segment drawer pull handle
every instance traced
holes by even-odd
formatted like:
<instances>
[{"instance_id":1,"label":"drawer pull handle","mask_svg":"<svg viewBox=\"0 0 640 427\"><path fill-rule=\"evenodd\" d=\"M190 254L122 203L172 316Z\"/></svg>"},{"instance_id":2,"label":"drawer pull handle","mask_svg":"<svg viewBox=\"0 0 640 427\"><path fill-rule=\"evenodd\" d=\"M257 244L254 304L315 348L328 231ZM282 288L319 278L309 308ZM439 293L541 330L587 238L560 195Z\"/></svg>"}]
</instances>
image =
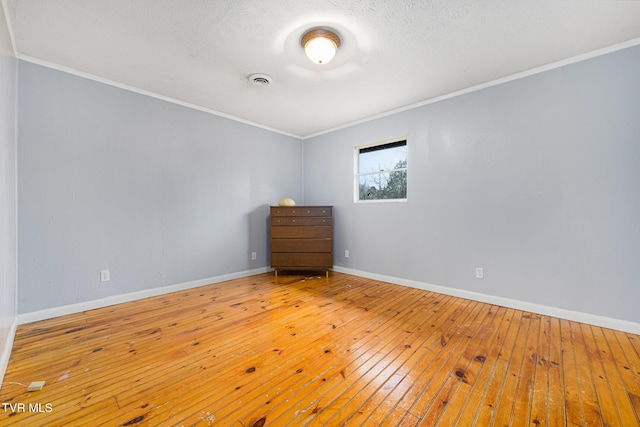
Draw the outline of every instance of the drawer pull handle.
<instances>
[{"instance_id":1,"label":"drawer pull handle","mask_svg":"<svg viewBox=\"0 0 640 427\"><path fill-rule=\"evenodd\" d=\"M297 221L295 219L291 221L294 223Z\"/></svg>"}]
</instances>

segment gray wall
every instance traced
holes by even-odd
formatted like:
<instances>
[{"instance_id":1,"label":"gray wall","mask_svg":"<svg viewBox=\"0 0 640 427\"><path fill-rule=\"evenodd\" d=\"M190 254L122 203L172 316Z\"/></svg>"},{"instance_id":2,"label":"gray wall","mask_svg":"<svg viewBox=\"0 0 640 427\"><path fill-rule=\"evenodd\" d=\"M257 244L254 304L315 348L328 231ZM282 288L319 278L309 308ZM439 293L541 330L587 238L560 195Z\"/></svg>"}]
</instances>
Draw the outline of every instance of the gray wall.
<instances>
[{"instance_id":1,"label":"gray wall","mask_svg":"<svg viewBox=\"0 0 640 427\"><path fill-rule=\"evenodd\" d=\"M285 195L306 203L336 205L335 263L343 267L636 322L640 322L640 314L634 302L639 299L640 219L640 120L640 47L635 47L319 136L304 141L304 174L300 163L302 148L299 140L27 63L20 63L19 228L19 309L22 313L267 266L267 206ZM409 190L407 203L353 204L353 146L405 135L409 142ZM98 271L111 269L112 282L100 284ZM475 266L485 267L485 280L474 279ZM258 261L250 262L249 252L258 251ZM350 259L342 258L344 249L350 249Z\"/></svg>"},{"instance_id":2,"label":"gray wall","mask_svg":"<svg viewBox=\"0 0 640 427\"><path fill-rule=\"evenodd\" d=\"M302 201L302 148L300 140L25 62L20 62L18 176L19 232L18 257L19 287L18 312L24 313L147 289L268 267L267 219L269 206L285 195ZM110 269L111 282L99 282L99 270ZM256 261L249 260L252 251L259 253Z\"/></svg>"},{"instance_id":3,"label":"gray wall","mask_svg":"<svg viewBox=\"0 0 640 427\"><path fill-rule=\"evenodd\" d=\"M17 313L16 303L17 285L16 252L16 162L17 130L16 125L18 100L17 96L18 76L18 69L17 60L12 56L11 46L3 12L0 6L0 381L4 374L4 362L8 362L8 352L11 347L10 337L11 333L11 328ZM2 356L6 352L6 360L2 361Z\"/></svg>"},{"instance_id":4,"label":"gray wall","mask_svg":"<svg viewBox=\"0 0 640 427\"><path fill-rule=\"evenodd\" d=\"M335 204L335 264L342 267L635 322L640 322L640 150L640 46L609 54L305 140L304 189L307 204ZM353 204L353 146L408 135L408 203ZM485 280L475 279L475 266L484 267ZM343 258L344 249L350 249L350 259Z\"/></svg>"}]
</instances>

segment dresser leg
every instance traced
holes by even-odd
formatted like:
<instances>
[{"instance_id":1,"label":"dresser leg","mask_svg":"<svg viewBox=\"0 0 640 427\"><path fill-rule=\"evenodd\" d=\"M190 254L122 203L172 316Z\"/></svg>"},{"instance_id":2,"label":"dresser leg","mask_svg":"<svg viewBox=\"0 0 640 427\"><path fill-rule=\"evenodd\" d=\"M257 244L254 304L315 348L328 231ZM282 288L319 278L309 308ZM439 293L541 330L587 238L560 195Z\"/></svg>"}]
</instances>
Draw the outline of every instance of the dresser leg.
<instances>
[{"instance_id":1,"label":"dresser leg","mask_svg":"<svg viewBox=\"0 0 640 427\"><path fill-rule=\"evenodd\" d=\"M274 269L275 275L275 281L277 284L278 276L277 269Z\"/></svg>"}]
</instances>

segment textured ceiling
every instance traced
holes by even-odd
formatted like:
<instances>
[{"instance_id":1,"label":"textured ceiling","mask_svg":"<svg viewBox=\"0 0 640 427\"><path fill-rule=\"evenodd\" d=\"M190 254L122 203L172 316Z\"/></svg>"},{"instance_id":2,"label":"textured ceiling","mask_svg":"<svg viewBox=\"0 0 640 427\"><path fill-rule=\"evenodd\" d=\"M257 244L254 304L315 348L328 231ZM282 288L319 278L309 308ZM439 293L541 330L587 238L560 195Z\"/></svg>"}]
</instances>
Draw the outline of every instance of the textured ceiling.
<instances>
[{"instance_id":1,"label":"textured ceiling","mask_svg":"<svg viewBox=\"0 0 640 427\"><path fill-rule=\"evenodd\" d=\"M3 0L17 53L20 58L72 70L207 109L287 133L303 137L551 63L640 38L640 1L608 0L421 0L331 0ZM307 60L298 41L306 29L321 25L331 26L339 32L344 43L332 62L318 66ZM246 77L253 73L270 74L274 82L266 87L251 86Z\"/></svg>"}]
</instances>

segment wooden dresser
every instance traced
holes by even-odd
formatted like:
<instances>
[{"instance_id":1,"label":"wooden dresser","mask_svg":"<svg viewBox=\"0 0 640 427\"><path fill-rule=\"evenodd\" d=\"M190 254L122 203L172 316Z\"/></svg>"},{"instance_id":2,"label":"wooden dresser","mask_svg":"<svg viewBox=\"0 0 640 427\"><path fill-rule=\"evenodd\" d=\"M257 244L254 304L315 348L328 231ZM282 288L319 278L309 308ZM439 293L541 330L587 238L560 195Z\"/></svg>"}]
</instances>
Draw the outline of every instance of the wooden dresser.
<instances>
[{"instance_id":1,"label":"wooden dresser","mask_svg":"<svg viewBox=\"0 0 640 427\"><path fill-rule=\"evenodd\" d=\"M279 270L307 270L311 271L324 270L328 273L333 266L333 223L332 206L297 206L289 207L271 206L270 227L271 267L275 270L276 278Z\"/></svg>"}]
</instances>

